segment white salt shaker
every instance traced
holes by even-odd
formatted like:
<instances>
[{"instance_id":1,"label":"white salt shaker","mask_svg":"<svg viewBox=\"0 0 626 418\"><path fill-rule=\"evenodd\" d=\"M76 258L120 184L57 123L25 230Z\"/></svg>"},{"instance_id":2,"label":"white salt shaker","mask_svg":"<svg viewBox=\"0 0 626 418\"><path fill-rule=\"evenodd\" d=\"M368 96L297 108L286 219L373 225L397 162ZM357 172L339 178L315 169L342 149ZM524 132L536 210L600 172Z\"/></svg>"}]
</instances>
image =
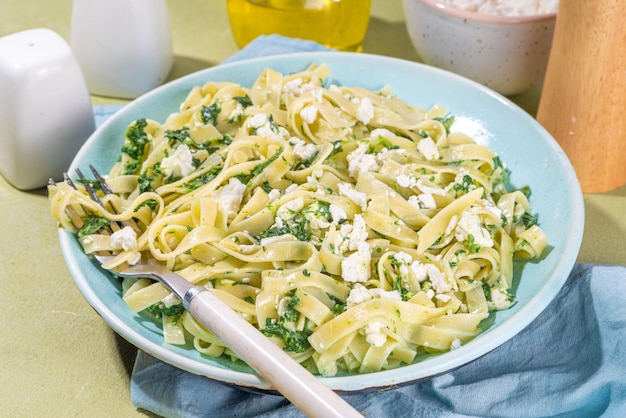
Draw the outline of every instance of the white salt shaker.
<instances>
[{"instance_id":1,"label":"white salt shaker","mask_svg":"<svg viewBox=\"0 0 626 418\"><path fill-rule=\"evenodd\" d=\"M79 66L75 59L69 46L61 36L49 29L33 29L0 37L0 173L17 189L28 190L44 187L50 178L60 179L82 145L95 129L94 119L89 94Z\"/></svg>"},{"instance_id":2,"label":"white salt shaker","mask_svg":"<svg viewBox=\"0 0 626 418\"><path fill-rule=\"evenodd\" d=\"M81 67L90 92L95 95L132 99L162 84L170 72L173 62L173 55L168 12L166 0L74 0L72 9L71 32L71 46Z\"/></svg>"}]
</instances>

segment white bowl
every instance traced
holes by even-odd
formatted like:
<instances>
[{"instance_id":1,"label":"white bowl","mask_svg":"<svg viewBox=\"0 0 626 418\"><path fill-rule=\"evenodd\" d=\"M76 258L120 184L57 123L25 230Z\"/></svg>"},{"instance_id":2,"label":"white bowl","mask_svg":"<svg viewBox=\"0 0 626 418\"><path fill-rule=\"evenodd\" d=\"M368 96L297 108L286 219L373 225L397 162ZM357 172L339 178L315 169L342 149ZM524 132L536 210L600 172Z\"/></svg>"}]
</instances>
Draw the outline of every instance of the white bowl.
<instances>
[{"instance_id":1,"label":"white bowl","mask_svg":"<svg viewBox=\"0 0 626 418\"><path fill-rule=\"evenodd\" d=\"M350 86L359 86L374 90L387 86L413 105L427 108L439 103L455 115L455 125L495 151L511 171L510 182L515 188L527 185L532 189L531 206L538 213L541 227L549 238L549 247L540 261L516 265L514 283L517 302L508 310L493 312L485 322L486 330L473 340L453 351L420 357L419 362L395 369L359 375L345 373L332 377L319 377L329 388L341 391L359 391L394 386L444 373L475 360L507 341L531 323L548 305L558 293L574 265L581 242L584 223L583 197L572 166L564 153L556 142L535 119L508 100L488 89L463 77L418 63L359 53L321 52L273 56L220 65L179 79L156 89L125 106L94 133L74 159L69 172L79 168L86 172L90 163L102 172L107 172L118 158L128 124L143 116L160 122L177 110L192 87L211 81L231 81L250 87L264 69L270 67L285 74L303 70L313 63L328 65L331 71L328 83ZM60 242L66 262L78 288L86 299L115 331L142 350L181 369L226 383L263 391L274 389L244 364L231 362L228 358L206 358L191 347L164 344L159 325L145 315L132 313L120 295L120 281L99 267L84 251L73 234L60 229Z\"/></svg>"},{"instance_id":2,"label":"white bowl","mask_svg":"<svg viewBox=\"0 0 626 418\"><path fill-rule=\"evenodd\" d=\"M497 16L471 12L440 4L435 0L403 0L407 30L415 48L424 63L457 73L480 83L504 95L513 95L529 90L542 82L545 75L557 13L533 16Z\"/></svg>"}]
</instances>

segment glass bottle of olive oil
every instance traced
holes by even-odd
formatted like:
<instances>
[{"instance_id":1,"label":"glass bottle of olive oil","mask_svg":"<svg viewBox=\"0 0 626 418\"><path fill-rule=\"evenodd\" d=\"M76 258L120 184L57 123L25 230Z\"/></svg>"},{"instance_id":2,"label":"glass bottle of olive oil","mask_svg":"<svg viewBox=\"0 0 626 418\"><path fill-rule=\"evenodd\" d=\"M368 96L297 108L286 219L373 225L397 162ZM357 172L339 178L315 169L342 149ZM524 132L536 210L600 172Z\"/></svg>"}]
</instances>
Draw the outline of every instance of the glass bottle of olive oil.
<instances>
[{"instance_id":1,"label":"glass bottle of olive oil","mask_svg":"<svg viewBox=\"0 0 626 418\"><path fill-rule=\"evenodd\" d=\"M278 34L289 37L303 39L312 40L335 49L349 51L359 51L369 23L371 0L227 0L227 5L230 23L237 44L242 47L258 36L265 34Z\"/></svg>"}]
</instances>

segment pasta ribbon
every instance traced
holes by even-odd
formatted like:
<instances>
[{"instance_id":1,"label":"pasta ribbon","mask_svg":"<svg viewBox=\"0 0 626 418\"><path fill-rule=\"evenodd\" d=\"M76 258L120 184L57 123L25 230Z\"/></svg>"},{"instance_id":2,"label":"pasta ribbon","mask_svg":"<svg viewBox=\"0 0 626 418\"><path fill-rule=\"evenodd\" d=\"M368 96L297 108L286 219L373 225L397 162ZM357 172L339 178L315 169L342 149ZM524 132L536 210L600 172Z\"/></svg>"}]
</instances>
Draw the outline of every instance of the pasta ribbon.
<instances>
[{"instance_id":1,"label":"pasta ribbon","mask_svg":"<svg viewBox=\"0 0 626 418\"><path fill-rule=\"evenodd\" d=\"M506 166L493 151L454 129L454 116L438 104L426 109L407 103L385 86L378 91L329 83L327 65L312 65L302 71L287 75L266 68L250 87L231 82L211 82L192 88L177 110L162 122L141 118L127 127L119 160L110 169L107 179L112 195L99 192L103 206L91 200L83 184L70 185L64 182L49 187L50 211L61 227L76 233L87 255L105 250L116 255L106 268L136 263L141 256L156 258L189 282L207 288L307 368L327 376L343 373L364 373L408 365L426 353L437 353L461 347L481 332L481 322L494 311L506 309L516 302L513 294L515 259L540 259L549 241L531 210L529 189L510 186ZM182 308L181 302L162 285L146 279L123 279L121 295L131 310L153 316L162 324L165 342L182 345L192 341L194 349L207 356L237 356ZM112 221L132 221L133 228L104 233Z\"/></svg>"}]
</instances>

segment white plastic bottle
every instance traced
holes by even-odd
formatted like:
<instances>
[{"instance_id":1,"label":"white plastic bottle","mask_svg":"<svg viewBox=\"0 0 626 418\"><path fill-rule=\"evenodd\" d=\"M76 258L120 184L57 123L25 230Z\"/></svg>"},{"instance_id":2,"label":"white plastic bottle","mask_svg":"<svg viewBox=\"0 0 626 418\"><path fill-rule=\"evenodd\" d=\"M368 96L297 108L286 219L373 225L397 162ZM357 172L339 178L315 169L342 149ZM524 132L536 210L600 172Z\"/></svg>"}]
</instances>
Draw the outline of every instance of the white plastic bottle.
<instances>
[{"instance_id":1,"label":"white plastic bottle","mask_svg":"<svg viewBox=\"0 0 626 418\"><path fill-rule=\"evenodd\" d=\"M95 126L89 94L78 64L69 46L61 36L48 29L38 28L12 34L0 39L0 174L17 189L28 190L44 187L50 178L60 180L83 143L93 133Z\"/></svg>"},{"instance_id":2,"label":"white plastic bottle","mask_svg":"<svg viewBox=\"0 0 626 418\"><path fill-rule=\"evenodd\" d=\"M71 34L71 47L80 65L91 94L110 97L132 99L162 84L166 79L172 67L173 57L170 26L166 0L73 0Z\"/></svg>"}]
</instances>

